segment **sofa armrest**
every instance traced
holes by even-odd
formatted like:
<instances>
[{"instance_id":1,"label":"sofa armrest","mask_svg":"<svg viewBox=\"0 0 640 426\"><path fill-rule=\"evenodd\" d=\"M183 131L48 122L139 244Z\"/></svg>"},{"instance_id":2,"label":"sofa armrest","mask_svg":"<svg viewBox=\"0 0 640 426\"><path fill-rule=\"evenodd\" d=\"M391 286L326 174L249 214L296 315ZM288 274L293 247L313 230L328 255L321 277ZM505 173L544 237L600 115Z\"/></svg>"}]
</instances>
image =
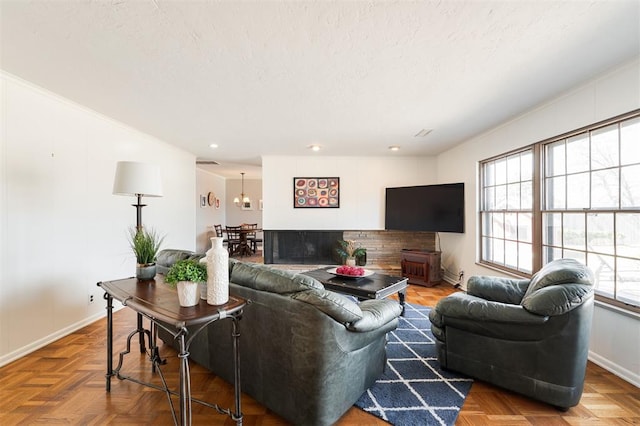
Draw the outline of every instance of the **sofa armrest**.
<instances>
[{"instance_id":1,"label":"sofa armrest","mask_svg":"<svg viewBox=\"0 0 640 426\"><path fill-rule=\"evenodd\" d=\"M467 283L467 290L468 294L487 300L511 304L520 304L522 299L528 288L530 280L518 279L512 279L500 277L488 276L472 276Z\"/></svg>"},{"instance_id":2,"label":"sofa armrest","mask_svg":"<svg viewBox=\"0 0 640 426\"><path fill-rule=\"evenodd\" d=\"M362 312L362 318L346 325L350 331L360 332L364 332L373 330L379 328L400 316L402 309L401 305L395 300L384 299L380 300L366 300L360 303L360 308Z\"/></svg>"}]
</instances>

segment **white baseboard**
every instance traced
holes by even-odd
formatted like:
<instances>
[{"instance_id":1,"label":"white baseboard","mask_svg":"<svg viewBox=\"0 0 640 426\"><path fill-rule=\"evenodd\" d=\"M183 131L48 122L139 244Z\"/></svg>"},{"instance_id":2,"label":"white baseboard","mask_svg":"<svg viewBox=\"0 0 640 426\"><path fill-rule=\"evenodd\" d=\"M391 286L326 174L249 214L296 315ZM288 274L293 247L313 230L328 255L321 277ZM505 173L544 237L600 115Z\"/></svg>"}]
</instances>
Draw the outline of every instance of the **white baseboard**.
<instances>
[{"instance_id":1,"label":"white baseboard","mask_svg":"<svg viewBox=\"0 0 640 426\"><path fill-rule=\"evenodd\" d=\"M102 318L106 317L106 311L102 311L84 319L65 328L57 331L53 333L16 350L0 357L0 367L4 366L43 347L60 339ZM105 338L106 336L106 323L105 325ZM114 306L114 311L117 310Z\"/></svg>"},{"instance_id":2,"label":"white baseboard","mask_svg":"<svg viewBox=\"0 0 640 426\"><path fill-rule=\"evenodd\" d=\"M589 360L608 371L617 376L637 387L640 388L640 375L634 373L589 350L588 358Z\"/></svg>"}]
</instances>

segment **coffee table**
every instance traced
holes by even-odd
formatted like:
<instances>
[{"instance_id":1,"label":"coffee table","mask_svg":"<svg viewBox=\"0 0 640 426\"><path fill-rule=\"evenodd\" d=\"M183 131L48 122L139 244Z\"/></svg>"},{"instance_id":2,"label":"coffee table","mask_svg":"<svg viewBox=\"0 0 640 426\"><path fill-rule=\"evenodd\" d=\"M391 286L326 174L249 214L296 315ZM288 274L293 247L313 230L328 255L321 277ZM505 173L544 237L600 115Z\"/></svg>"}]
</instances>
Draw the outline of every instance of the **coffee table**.
<instances>
[{"instance_id":1,"label":"coffee table","mask_svg":"<svg viewBox=\"0 0 640 426\"><path fill-rule=\"evenodd\" d=\"M378 299L385 298L393 294L397 293L402 309L402 313L404 316L406 290L408 285L408 279L403 277L398 277L380 273L375 273L367 277L353 278L338 276L327 271L335 267L329 266L305 272L303 274L314 278L321 282L325 288L339 293L354 296L360 299Z\"/></svg>"}]
</instances>

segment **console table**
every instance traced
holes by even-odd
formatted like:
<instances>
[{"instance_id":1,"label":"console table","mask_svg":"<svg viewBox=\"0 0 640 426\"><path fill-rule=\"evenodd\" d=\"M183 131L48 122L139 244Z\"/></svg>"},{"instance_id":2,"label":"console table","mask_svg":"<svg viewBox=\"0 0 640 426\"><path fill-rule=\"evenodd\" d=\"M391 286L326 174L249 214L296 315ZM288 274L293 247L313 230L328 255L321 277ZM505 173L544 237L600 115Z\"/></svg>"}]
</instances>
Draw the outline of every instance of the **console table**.
<instances>
[{"instance_id":1,"label":"console table","mask_svg":"<svg viewBox=\"0 0 640 426\"><path fill-rule=\"evenodd\" d=\"M191 307L180 307L175 291L165 284L163 275L157 275L155 280L141 281L134 278L103 282L96 284L104 290L107 303L107 359L106 390L110 393L112 376L122 380L127 380L163 391L167 394L174 422L178 424L178 418L170 395L179 395L180 407L180 425L191 425L191 401L205 405L231 417L238 426L242 425L239 351L239 336L238 323L247 302L242 298L231 297L226 304L216 306L207 304L205 300L201 300L198 305ZM233 350L234 372L235 410L226 409L191 397L189 363L188 358L190 345L194 338L211 323L229 317L233 322L231 337L233 341ZM120 352L118 365L113 369L113 298L151 321L151 331L139 327L130 333L127 339L126 350ZM131 338L140 333L142 342L147 335L149 343L149 357L155 371L159 373L163 386L145 382L121 373L124 356L130 352ZM179 344L178 358L180 363L179 392L172 391L168 388L160 367L164 362L159 355L156 342L158 326L170 333ZM187 327L196 327L191 334Z\"/></svg>"},{"instance_id":2,"label":"console table","mask_svg":"<svg viewBox=\"0 0 640 426\"><path fill-rule=\"evenodd\" d=\"M408 249L403 249L401 255L401 261L402 275L408 278L408 283L429 287L435 286L442 280L441 273L441 252L437 251L418 250Z\"/></svg>"}]
</instances>

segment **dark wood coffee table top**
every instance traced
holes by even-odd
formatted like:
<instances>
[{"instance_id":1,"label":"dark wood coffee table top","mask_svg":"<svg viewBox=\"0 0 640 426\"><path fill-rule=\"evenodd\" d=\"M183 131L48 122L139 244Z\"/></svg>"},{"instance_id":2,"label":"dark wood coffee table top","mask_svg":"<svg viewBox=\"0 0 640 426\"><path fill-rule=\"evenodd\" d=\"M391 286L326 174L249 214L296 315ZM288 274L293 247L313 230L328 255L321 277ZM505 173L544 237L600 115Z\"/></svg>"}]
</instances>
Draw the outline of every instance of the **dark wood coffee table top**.
<instances>
[{"instance_id":1,"label":"dark wood coffee table top","mask_svg":"<svg viewBox=\"0 0 640 426\"><path fill-rule=\"evenodd\" d=\"M356 278L349 278L335 275L326 271L334 267L325 267L302 273L316 279L322 283L326 289L353 296L364 299L377 299L384 298L396 293L404 296L408 284L407 278L377 273L366 277Z\"/></svg>"}]
</instances>

